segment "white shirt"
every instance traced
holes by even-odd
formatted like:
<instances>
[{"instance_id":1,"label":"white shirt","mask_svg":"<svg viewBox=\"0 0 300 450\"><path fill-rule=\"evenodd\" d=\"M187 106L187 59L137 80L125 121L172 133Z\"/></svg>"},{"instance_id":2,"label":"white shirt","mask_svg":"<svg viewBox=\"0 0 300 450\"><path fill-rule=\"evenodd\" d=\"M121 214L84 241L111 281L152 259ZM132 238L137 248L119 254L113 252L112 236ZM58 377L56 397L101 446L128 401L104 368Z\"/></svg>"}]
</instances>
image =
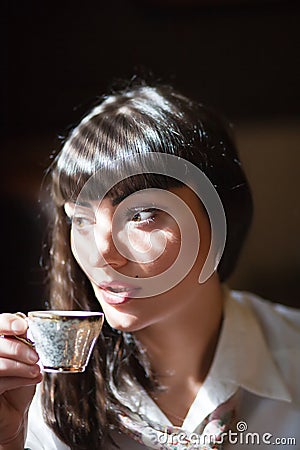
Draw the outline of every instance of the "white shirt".
<instances>
[{"instance_id":1,"label":"white shirt","mask_svg":"<svg viewBox=\"0 0 300 450\"><path fill-rule=\"evenodd\" d=\"M251 448L270 449L270 445L277 449L300 449L300 311L263 300L252 294L244 292L227 291L224 310L224 319L214 359L208 374L187 414L181 427L188 432L196 432L203 419L219 405L225 401L239 388L241 393L241 400L237 410L237 419L241 431L228 437L223 449L232 450ZM32 450L68 450L68 447L59 440L43 421L38 391L29 410L29 425L26 446ZM172 425L169 420L142 388L132 385L123 395L123 401L128 406L139 407L138 412L159 423L163 426ZM122 450L140 450L148 448L116 432L113 437ZM242 431L242 426L247 427L247 431Z\"/></svg>"}]
</instances>

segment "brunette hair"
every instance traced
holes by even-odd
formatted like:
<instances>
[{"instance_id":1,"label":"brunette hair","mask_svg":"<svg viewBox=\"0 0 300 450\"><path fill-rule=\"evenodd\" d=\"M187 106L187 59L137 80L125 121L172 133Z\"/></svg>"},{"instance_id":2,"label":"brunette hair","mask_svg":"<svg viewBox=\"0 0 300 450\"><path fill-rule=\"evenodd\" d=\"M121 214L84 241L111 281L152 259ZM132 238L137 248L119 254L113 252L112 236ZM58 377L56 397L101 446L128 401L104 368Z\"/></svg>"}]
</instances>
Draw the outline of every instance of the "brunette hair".
<instances>
[{"instance_id":1,"label":"brunette hair","mask_svg":"<svg viewBox=\"0 0 300 450\"><path fill-rule=\"evenodd\" d=\"M75 200L87 180L99 170L111 171L111 161L118 159L126 162L133 155L138 166L139 156L149 152L167 153L186 159L202 170L214 186L223 204L227 223L227 239L224 252L218 268L220 280L224 282L233 271L251 222L252 214L252 197L229 127L217 114L200 104L196 103L174 91L170 86L151 86L141 83L106 97L73 129L51 167L54 216L52 231L50 278L50 306L54 309L66 309L101 310L99 303L95 298L88 280L73 258L69 243L70 226L66 218L63 207L66 201ZM124 378L135 379L147 390L155 388L156 384L145 354L131 334L112 329L106 322L88 367L83 374L68 376L46 375L43 385L43 400L45 419L59 438L73 449L102 448L111 426L118 428L117 412L120 406L114 394L114 390ZM179 181L162 175L147 173L124 179L108 193L114 200L140 189L151 187L168 188L181 185Z\"/></svg>"}]
</instances>

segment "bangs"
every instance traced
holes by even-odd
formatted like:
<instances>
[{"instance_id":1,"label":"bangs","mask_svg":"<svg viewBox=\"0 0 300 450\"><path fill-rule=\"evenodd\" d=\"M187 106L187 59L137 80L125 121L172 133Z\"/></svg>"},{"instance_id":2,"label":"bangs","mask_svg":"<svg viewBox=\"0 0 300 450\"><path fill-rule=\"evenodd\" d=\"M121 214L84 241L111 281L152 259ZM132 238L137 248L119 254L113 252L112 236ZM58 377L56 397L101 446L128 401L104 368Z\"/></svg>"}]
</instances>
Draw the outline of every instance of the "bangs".
<instances>
[{"instance_id":1,"label":"bangs","mask_svg":"<svg viewBox=\"0 0 300 450\"><path fill-rule=\"evenodd\" d=\"M150 111L138 110L137 105L113 107L110 102L105 109L102 104L98 114L85 119L74 129L55 162L55 168L52 173L53 179L53 189L52 193L55 203L60 206L69 201L75 202L79 195L92 199L102 198L106 194L115 202L121 201L125 197L138 190L150 188L168 189L183 184L176 179L163 174L168 172L163 161L159 158L160 154L178 155L183 149L191 146L191 139L186 137L189 133L180 129L175 118L177 111L170 112L170 107L165 105L164 110L155 108L155 115L151 113L151 104L147 106ZM145 156L151 155L151 162L145 162ZM155 171L151 170L154 162Z\"/></svg>"},{"instance_id":2,"label":"bangs","mask_svg":"<svg viewBox=\"0 0 300 450\"><path fill-rule=\"evenodd\" d=\"M77 164L73 173L69 174L63 170L55 172L54 177L56 178L53 184L53 197L56 204L60 206L69 201L75 203L80 196L80 201L89 201L101 199L105 197L109 197L114 205L120 203L123 199L137 191L150 188L165 189L182 186L184 184L177 179L163 174L150 172L141 164L131 158L130 160L121 161L119 166L117 163L111 169L100 169L93 171L85 171ZM127 175L132 172L137 174L129 176ZM121 179L116 182L113 181Z\"/></svg>"}]
</instances>

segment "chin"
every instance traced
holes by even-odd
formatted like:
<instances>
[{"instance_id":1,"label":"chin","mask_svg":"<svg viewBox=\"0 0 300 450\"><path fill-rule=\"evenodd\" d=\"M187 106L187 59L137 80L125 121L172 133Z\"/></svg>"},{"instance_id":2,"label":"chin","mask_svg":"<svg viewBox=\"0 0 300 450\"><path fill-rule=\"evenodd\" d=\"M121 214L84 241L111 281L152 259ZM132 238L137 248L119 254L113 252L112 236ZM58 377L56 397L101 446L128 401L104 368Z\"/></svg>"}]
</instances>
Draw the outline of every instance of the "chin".
<instances>
[{"instance_id":1,"label":"chin","mask_svg":"<svg viewBox=\"0 0 300 450\"><path fill-rule=\"evenodd\" d=\"M138 318L130 316L129 317L125 317L119 318L109 316L111 315L106 315L106 320L111 327L117 330L124 332L134 332L142 329L146 327L146 325L142 323L141 322Z\"/></svg>"}]
</instances>

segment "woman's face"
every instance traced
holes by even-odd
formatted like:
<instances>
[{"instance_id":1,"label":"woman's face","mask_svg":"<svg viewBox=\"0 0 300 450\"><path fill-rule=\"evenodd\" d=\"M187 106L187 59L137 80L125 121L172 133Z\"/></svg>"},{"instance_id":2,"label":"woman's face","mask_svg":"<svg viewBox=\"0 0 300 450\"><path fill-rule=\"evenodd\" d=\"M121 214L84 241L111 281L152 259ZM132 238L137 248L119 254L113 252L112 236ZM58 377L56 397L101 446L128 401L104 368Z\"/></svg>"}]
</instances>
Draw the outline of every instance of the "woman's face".
<instances>
[{"instance_id":1,"label":"woman's face","mask_svg":"<svg viewBox=\"0 0 300 450\"><path fill-rule=\"evenodd\" d=\"M136 331L168 318L173 314L189 306L193 300L198 301L199 291L198 277L207 255L210 244L210 228L206 213L199 200L192 190L186 187L179 187L168 191L153 189L138 191L126 198L116 206L107 196L101 202L95 201L83 202L75 204L70 202L65 204L65 211L72 221L71 236L71 245L74 256L92 284L96 296L110 325L114 328L126 331Z\"/></svg>"}]
</instances>

